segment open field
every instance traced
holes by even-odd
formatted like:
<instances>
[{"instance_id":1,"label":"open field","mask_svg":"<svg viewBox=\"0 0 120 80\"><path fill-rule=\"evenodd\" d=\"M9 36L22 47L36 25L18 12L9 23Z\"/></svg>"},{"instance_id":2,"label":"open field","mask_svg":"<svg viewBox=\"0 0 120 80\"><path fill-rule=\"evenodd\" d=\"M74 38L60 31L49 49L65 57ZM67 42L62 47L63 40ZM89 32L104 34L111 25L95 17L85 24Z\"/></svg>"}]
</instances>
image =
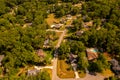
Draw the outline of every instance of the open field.
<instances>
[{"instance_id":1,"label":"open field","mask_svg":"<svg viewBox=\"0 0 120 80\"><path fill-rule=\"evenodd\" d=\"M105 70L100 74L106 77L113 76L114 74L111 70L107 69Z\"/></svg>"},{"instance_id":2,"label":"open field","mask_svg":"<svg viewBox=\"0 0 120 80\"><path fill-rule=\"evenodd\" d=\"M65 61L66 60L58 60L57 65L58 63L57 68L57 73L60 78L74 78L75 76L75 75L73 70L67 70L70 68L70 64L69 66Z\"/></svg>"},{"instance_id":3,"label":"open field","mask_svg":"<svg viewBox=\"0 0 120 80\"><path fill-rule=\"evenodd\" d=\"M43 70L47 71L50 75L51 80L52 80L52 70L51 69L47 69L47 68Z\"/></svg>"},{"instance_id":4,"label":"open field","mask_svg":"<svg viewBox=\"0 0 120 80\"><path fill-rule=\"evenodd\" d=\"M87 74L83 71L78 71L78 73L80 78L84 78L86 75Z\"/></svg>"},{"instance_id":5,"label":"open field","mask_svg":"<svg viewBox=\"0 0 120 80\"><path fill-rule=\"evenodd\" d=\"M49 14L47 19L46 20L47 24L50 26L55 23L59 23L59 19L56 19L54 14Z\"/></svg>"}]
</instances>

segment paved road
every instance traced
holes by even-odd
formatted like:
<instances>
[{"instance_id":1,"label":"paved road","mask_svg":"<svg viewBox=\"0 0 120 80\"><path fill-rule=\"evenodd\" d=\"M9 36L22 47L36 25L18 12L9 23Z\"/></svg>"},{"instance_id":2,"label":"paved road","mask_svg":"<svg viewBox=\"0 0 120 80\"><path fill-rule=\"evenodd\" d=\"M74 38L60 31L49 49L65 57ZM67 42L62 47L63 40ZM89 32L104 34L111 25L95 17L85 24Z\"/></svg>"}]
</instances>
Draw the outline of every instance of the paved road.
<instances>
[{"instance_id":1,"label":"paved road","mask_svg":"<svg viewBox=\"0 0 120 80\"><path fill-rule=\"evenodd\" d=\"M53 61L53 65L52 76L52 80L61 80L57 75L57 58L54 58ZM54 54L58 55L57 50L59 48L62 41L66 33L66 30L63 30L65 31L61 31L63 32L59 38L57 45L55 46L56 50Z\"/></svg>"},{"instance_id":2,"label":"paved road","mask_svg":"<svg viewBox=\"0 0 120 80\"><path fill-rule=\"evenodd\" d=\"M65 35L67 30L65 29L61 35L56 46L56 50L59 46L60 48L60 45Z\"/></svg>"},{"instance_id":3,"label":"paved road","mask_svg":"<svg viewBox=\"0 0 120 80\"><path fill-rule=\"evenodd\" d=\"M52 76L52 80L61 80L57 75L57 58L55 58L53 59L53 63Z\"/></svg>"}]
</instances>

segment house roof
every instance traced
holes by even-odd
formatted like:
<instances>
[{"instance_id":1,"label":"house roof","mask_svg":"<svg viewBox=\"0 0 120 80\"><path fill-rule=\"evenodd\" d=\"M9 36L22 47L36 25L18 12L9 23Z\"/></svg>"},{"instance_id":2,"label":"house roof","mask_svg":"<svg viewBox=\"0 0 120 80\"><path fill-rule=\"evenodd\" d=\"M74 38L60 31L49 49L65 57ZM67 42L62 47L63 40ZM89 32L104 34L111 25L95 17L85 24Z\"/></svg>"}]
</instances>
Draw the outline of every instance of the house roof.
<instances>
[{"instance_id":1,"label":"house roof","mask_svg":"<svg viewBox=\"0 0 120 80\"><path fill-rule=\"evenodd\" d=\"M34 70L28 70L27 72L28 76L34 75L38 75L36 74L40 71L36 69L32 69Z\"/></svg>"},{"instance_id":2,"label":"house roof","mask_svg":"<svg viewBox=\"0 0 120 80\"><path fill-rule=\"evenodd\" d=\"M85 31L78 31L75 33L77 36L81 36L84 32Z\"/></svg>"},{"instance_id":3,"label":"house roof","mask_svg":"<svg viewBox=\"0 0 120 80\"><path fill-rule=\"evenodd\" d=\"M111 66L118 66L119 64L117 60L115 59L113 59L109 62L113 65Z\"/></svg>"},{"instance_id":4,"label":"house roof","mask_svg":"<svg viewBox=\"0 0 120 80\"><path fill-rule=\"evenodd\" d=\"M98 54L96 49L94 48L88 48L86 49L87 55L88 60L92 60L98 58Z\"/></svg>"},{"instance_id":5,"label":"house roof","mask_svg":"<svg viewBox=\"0 0 120 80\"><path fill-rule=\"evenodd\" d=\"M120 66L116 66L118 67L112 67L113 70L120 71Z\"/></svg>"},{"instance_id":6,"label":"house roof","mask_svg":"<svg viewBox=\"0 0 120 80\"><path fill-rule=\"evenodd\" d=\"M70 53L69 58L72 64L73 63L76 61L78 60L76 60L77 56L77 55Z\"/></svg>"},{"instance_id":7,"label":"house roof","mask_svg":"<svg viewBox=\"0 0 120 80\"><path fill-rule=\"evenodd\" d=\"M64 24L53 24L55 25L51 25L51 28L59 28Z\"/></svg>"},{"instance_id":8,"label":"house roof","mask_svg":"<svg viewBox=\"0 0 120 80\"><path fill-rule=\"evenodd\" d=\"M44 51L42 49L38 49L40 50L37 50L36 54L40 57L44 57L45 55Z\"/></svg>"},{"instance_id":9,"label":"house roof","mask_svg":"<svg viewBox=\"0 0 120 80\"><path fill-rule=\"evenodd\" d=\"M49 43L49 39L47 39L44 41L44 45L48 45Z\"/></svg>"},{"instance_id":10,"label":"house roof","mask_svg":"<svg viewBox=\"0 0 120 80\"><path fill-rule=\"evenodd\" d=\"M70 53L69 57L71 60L77 58L77 55L75 55L71 53Z\"/></svg>"},{"instance_id":11,"label":"house roof","mask_svg":"<svg viewBox=\"0 0 120 80\"><path fill-rule=\"evenodd\" d=\"M4 56L5 55L0 55L0 65L2 65L1 62L3 60Z\"/></svg>"}]
</instances>

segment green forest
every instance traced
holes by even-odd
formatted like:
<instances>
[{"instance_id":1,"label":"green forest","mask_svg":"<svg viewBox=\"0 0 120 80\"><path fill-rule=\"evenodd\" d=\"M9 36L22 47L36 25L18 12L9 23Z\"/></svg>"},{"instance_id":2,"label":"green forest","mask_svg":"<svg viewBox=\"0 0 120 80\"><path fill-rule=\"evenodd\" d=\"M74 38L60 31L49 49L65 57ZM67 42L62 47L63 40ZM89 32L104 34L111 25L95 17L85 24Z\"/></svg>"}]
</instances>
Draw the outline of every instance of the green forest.
<instances>
[{"instance_id":1,"label":"green forest","mask_svg":"<svg viewBox=\"0 0 120 80\"><path fill-rule=\"evenodd\" d=\"M112 58L113 58L117 59L120 64L120 9L120 0L0 0L0 55L4 55L5 56L3 60L2 61L2 65L0 68L0 73L2 73L4 77L0 78L0 80L39 80L37 79L44 80L50 80L50 78L49 74L45 71L40 72L39 74L34 77L26 77L26 74L22 74L19 76L15 76L18 72L19 69L27 66L28 65L35 65L41 63L41 60L39 58L35 53L37 49L42 49L47 50L43 48L44 42L48 37L49 33L45 31L51 27L49 26L45 19L49 16L48 15L53 13L55 16L55 18L60 18L64 16L69 15L73 16L80 15L74 20L73 21L71 25L75 26L71 28L66 29L68 30L67 37L65 37L66 42L62 42L61 46L58 49L59 55L58 53L58 58L63 60L68 58L71 52L78 56L77 60L77 64L79 65L77 69L85 71L86 67L89 71L97 72L101 72L105 69L110 69L110 64L104 56L103 53L106 52L112 56ZM90 48L92 47L96 47L99 51L99 56L96 61L92 62L85 59L86 54L85 52L86 48ZM48 48L49 53L47 53L48 57L49 55L53 56L55 48L52 46L49 50ZM46 57L44 61L42 63L47 64L50 62L49 61L47 57ZM87 26L84 24L88 22L92 22L92 26ZM82 30L84 32L80 35L76 35L77 31L78 32ZM113 77L112 77L108 80L117 80L117 78ZM82 3L81 7L77 6L73 6L80 3Z\"/></svg>"}]
</instances>

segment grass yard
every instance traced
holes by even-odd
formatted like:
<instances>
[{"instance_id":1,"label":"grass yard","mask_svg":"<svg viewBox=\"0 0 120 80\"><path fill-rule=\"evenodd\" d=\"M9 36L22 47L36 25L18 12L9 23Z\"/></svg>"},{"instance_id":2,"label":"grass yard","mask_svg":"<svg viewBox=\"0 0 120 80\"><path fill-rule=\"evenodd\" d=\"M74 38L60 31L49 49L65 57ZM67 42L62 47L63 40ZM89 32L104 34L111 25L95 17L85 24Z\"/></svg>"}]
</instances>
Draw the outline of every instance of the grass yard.
<instances>
[{"instance_id":1,"label":"grass yard","mask_svg":"<svg viewBox=\"0 0 120 80\"><path fill-rule=\"evenodd\" d=\"M43 70L47 71L50 75L51 80L52 80L52 70L51 69L47 69L47 68Z\"/></svg>"},{"instance_id":2,"label":"grass yard","mask_svg":"<svg viewBox=\"0 0 120 80\"><path fill-rule=\"evenodd\" d=\"M49 14L47 20L46 18L46 22L47 22L50 27L54 22L59 23L60 20L55 18L55 15L53 14Z\"/></svg>"},{"instance_id":3,"label":"grass yard","mask_svg":"<svg viewBox=\"0 0 120 80\"><path fill-rule=\"evenodd\" d=\"M106 77L109 77L114 75L114 73L109 69L105 69L107 70L104 70L101 74Z\"/></svg>"},{"instance_id":4,"label":"grass yard","mask_svg":"<svg viewBox=\"0 0 120 80\"><path fill-rule=\"evenodd\" d=\"M70 69L70 65L69 65L64 61L66 60L58 60L57 65L57 73L60 78L74 78L75 76L74 71L72 70L68 70L69 67Z\"/></svg>"},{"instance_id":5,"label":"grass yard","mask_svg":"<svg viewBox=\"0 0 120 80\"><path fill-rule=\"evenodd\" d=\"M65 30L65 26L64 25L58 30Z\"/></svg>"},{"instance_id":6,"label":"grass yard","mask_svg":"<svg viewBox=\"0 0 120 80\"><path fill-rule=\"evenodd\" d=\"M87 74L83 71L78 71L78 73L80 78L84 78L86 75Z\"/></svg>"},{"instance_id":7,"label":"grass yard","mask_svg":"<svg viewBox=\"0 0 120 80\"><path fill-rule=\"evenodd\" d=\"M106 53L104 53L105 58L109 61L112 59L110 54Z\"/></svg>"},{"instance_id":8,"label":"grass yard","mask_svg":"<svg viewBox=\"0 0 120 80\"><path fill-rule=\"evenodd\" d=\"M68 20L66 23L66 25L71 25L72 21L73 20Z\"/></svg>"},{"instance_id":9,"label":"grass yard","mask_svg":"<svg viewBox=\"0 0 120 80\"><path fill-rule=\"evenodd\" d=\"M58 39L54 41L53 40L53 45L56 46L58 42L60 35L61 37L62 32L56 32L55 36L53 37L57 36L55 37L58 37Z\"/></svg>"}]
</instances>

